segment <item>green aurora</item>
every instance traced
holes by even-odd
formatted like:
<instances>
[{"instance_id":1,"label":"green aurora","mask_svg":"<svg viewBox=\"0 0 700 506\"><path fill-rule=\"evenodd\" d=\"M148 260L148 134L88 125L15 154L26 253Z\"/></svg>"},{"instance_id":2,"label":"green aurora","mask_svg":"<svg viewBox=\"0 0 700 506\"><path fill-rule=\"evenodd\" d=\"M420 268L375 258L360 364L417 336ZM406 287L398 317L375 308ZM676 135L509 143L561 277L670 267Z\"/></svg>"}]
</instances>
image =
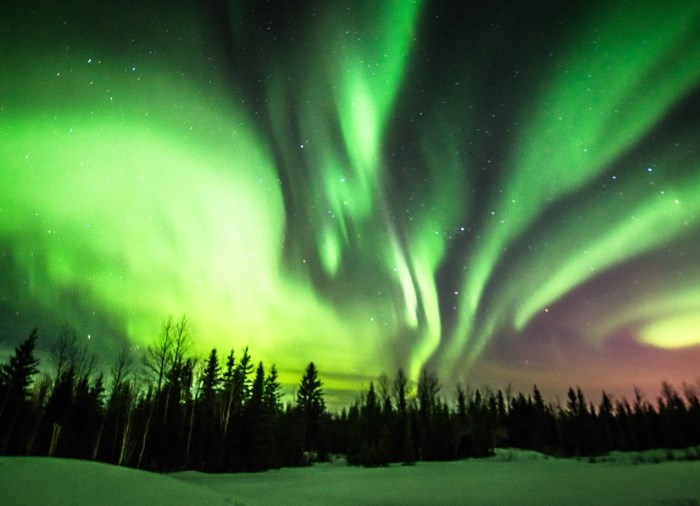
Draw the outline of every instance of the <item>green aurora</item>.
<instances>
[{"instance_id":1,"label":"green aurora","mask_svg":"<svg viewBox=\"0 0 700 506\"><path fill-rule=\"evenodd\" d=\"M512 369L535 333L553 340L568 332L590 359L628 334L637 348L697 357L700 339L700 250L700 108L700 3L604 2L594 9L574 1L547 12L527 4L481 6L461 17L440 2L381 1L261 8L254 2L184 3L178 8L100 5L3 7L0 38L0 336L18 340L36 323L50 333L68 321L109 357L125 342L140 348L154 339L165 316L187 314L199 350L251 347L254 357L275 362L291 379L311 358L320 366L329 389L351 389L384 371L405 367L414 378L425 365L464 379L484 365ZM532 377L567 368L566 358L544 352ZM692 374L692 369L643 367L656 383L671 373Z\"/></svg>"}]
</instances>

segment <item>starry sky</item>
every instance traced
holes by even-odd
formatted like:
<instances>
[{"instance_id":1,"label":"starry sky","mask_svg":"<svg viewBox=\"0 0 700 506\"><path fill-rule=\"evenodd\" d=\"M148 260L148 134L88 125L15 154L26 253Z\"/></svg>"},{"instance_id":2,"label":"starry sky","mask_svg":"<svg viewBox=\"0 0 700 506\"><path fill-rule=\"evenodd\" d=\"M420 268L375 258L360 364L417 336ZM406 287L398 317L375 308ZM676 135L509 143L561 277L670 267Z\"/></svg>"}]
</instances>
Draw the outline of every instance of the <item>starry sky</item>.
<instances>
[{"instance_id":1,"label":"starry sky","mask_svg":"<svg viewBox=\"0 0 700 506\"><path fill-rule=\"evenodd\" d=\"M247 1L28 2L0 7L0 343L6 352L38 324L45 351L66 322L107 363L125 343L137 351L153 340L166 316L187 314L198 353L250 346L254 358L276 363L287 381L294 382L309 359L317 363L329 392L353 391L381 373L404 367L414 379L423 366L438 371L446 385L453 381L529 390L534 382L551 395L562 395L570 384L598 395L601 387L624 396L636 385L652 395L662 380L693 383L700 378L700 9L698 1L645 1L477 2L468 10L460 3L410 0L275 2Z\"/></svg>"}]
</instances>

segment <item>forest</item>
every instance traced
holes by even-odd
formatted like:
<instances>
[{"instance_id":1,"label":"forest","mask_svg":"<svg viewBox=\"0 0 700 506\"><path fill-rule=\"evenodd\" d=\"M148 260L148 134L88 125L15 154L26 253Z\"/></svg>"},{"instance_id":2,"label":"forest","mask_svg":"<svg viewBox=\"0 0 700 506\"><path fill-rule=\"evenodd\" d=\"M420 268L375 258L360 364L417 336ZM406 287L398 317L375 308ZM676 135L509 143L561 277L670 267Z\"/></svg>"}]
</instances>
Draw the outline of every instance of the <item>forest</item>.
<instances>
[{"instance_id":1,"label":"forest","mask_svg":"<svg viewBox=\"0 0 700 506\"><path fill-rule=\"evenodd\" d=\"M614 450L630 451L657 448L686 448L700 444L700 399L697 388L684 384L681 392L663 382L660 397L649 401L636 389L634 399L614 399L604 391L596 402L587 400L580 388L569 388L564 405L545 401L536 385L529 393L457 387L453 393L443 392L437 374L423 369L417 382L412 382L400 368L393 377L383 375L358 394L353 404L333 413L325 405L321 373L310 361L297 385L293 401L282 403L282 389L275 365L256 364L247 348L222 355L213 348L206 358L195 358L187 318L164 320L159 335L138 357L123 348L107 372L97 371L95 358L68 325L62 329L50 351L50 367L41 368L35 353L39 333L35 328L0 367L0 455L40 455L93 460L161 472L196 470L208 472L261 471L274 468L306 465L343 454L350 465L379 466L397 462L409 465L419 460L450 460L493 455L495 447L508 447L535 450L552 456L593 458Z\"/></svg>"}]
</instances>

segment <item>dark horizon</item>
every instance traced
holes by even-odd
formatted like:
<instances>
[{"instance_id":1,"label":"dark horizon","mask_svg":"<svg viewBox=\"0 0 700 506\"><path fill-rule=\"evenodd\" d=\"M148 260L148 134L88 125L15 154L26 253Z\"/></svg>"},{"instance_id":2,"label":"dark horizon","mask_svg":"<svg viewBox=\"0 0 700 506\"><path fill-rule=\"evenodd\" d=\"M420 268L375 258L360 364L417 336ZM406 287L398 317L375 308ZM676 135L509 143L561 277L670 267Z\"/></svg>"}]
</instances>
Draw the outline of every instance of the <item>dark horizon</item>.
<instances>
[{"instance_id":1,"label":"dark horizon","mask_svg":"<svg viewBox=\"0 0 700 506\"><path fill-rule=\"evenodd\" d=\"M546 402L535 385L531 393L457 388L456 400L448 401L442 395L438 376L423 369L415 391L403 370L370 386L350 405L336 413L328 412L323 380L313 360L306 366L291 403L281 402L281 385L275 367L257 363L247 348L236 358L236 354L220 355L214 348L203 363L189 355L191 340L185 318L164 322L160 336L147 347L138 364L126 349L117 357L107 378L93 370L94 358L71 334L63 333L52 352L54 367L52 374L37 376L39 361L34 355L38 334L35 328L0 368L0 455L29 455L85 459L161 472L192 470L211 472L247 472L308 465L342 454L350 465L372 467L398 463L411 466L417 461L444 461L494 456L496 447L532 450L556 457L587 457L591 463L613 451L634 451L665 448L671 460L700 460L700 389L685 387L681 393L665 382L655 406L638 393L632 401L616 400L603 393L599 403L587 399L580 389L568 388L565 404Z\"/></svg>"}]
</instances>

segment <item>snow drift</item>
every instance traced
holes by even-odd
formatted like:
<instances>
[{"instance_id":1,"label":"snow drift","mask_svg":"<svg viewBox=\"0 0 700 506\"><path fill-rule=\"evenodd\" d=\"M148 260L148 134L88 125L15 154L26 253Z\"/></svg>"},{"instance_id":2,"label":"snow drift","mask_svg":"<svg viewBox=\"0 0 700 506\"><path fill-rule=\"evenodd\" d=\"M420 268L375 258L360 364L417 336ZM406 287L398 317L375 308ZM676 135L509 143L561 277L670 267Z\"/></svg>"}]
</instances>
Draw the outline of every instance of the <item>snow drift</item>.
<instances>
[{"instance_id":1,"label":"snow drift","mask_svg":"<svg viewBox=\"0 0 700 506\"><path fill-rule=\"evenodd\" d=\"M193 504L451 504L633 504L700 505L700 461L675 461L657 462L629 454L594 463L584 460L551 458L537 453L514 450L499 450L494 458L444 462L420 462L413 466L393 466L371 469L345 466L341 464L322 464L307 468L281 469L262 473L208 474L192 471L163 475L86 461L32 457L0 457L0 504L36 505L41 504L166 504L170 505Z\"/></svg>"}]
</instances>

